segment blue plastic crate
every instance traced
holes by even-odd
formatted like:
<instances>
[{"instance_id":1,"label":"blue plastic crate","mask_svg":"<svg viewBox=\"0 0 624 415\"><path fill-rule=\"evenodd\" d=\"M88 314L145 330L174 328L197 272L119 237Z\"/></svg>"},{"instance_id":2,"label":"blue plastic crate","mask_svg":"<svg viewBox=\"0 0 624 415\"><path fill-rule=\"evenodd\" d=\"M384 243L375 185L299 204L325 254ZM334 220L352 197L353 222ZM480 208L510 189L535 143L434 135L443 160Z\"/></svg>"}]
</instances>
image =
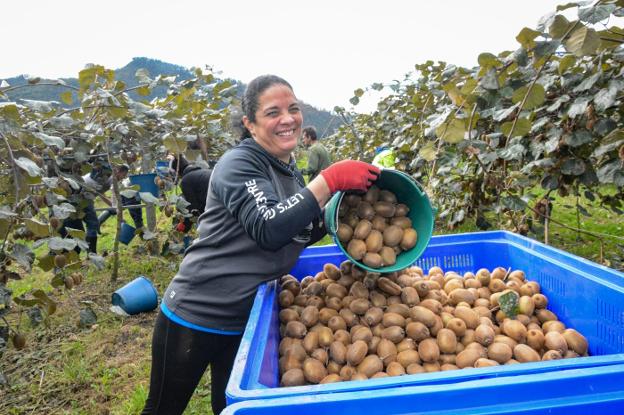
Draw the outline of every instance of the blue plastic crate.
<instances>
[{"instance_id":1,"label":"blue plastic crate","mask_svg":"<svg viewBox=\"0 0 624 415\"><path fill-rule=\"evenodd\" d=\"M605 414L624 414L624 364L600 367L506 377L475 380L445 385L408 386L375 391L364 391L288 397L289 398L243 401L227 407L221 415L326 415L349 414L384 415L414 415L418 414L435 415L528 415L549 414L572 415Z\"/></svg>"},{"instance_id":2,"label":"blue plastic crate","mask_svg":"<svg viewBox=\"0 0 624 415\"><path fill-rule=\"evenodd\" d=\"M276 281L258 287L258 291L226 391L228 404L251 399L263 399L343 392L359 392L403 386L447 384L494 377L525 375L624 363L624 274L522 236L503 231L434 236L426 251L416 263L426 271L433 266L439 266L443 269L463 272L500 266L523 270L529 279L537 281L549 299L548 307L569 327L575 328L588 339L590 357L441 372L392 377L356 382L342 382L330 384L293 387L279 387L278 361L279 327ZM291 273L300 279L320 271L325 263L339 264L346 258L335 245L305 249Z\"/></svg>"}]
</instances>

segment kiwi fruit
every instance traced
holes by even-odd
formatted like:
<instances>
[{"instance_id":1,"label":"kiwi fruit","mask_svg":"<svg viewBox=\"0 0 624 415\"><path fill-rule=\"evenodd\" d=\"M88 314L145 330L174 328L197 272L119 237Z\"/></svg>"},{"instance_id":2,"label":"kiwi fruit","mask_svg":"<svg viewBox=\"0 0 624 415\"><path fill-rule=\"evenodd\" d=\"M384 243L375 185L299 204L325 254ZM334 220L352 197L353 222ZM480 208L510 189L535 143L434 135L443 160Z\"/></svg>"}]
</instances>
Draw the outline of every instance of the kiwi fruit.
<instances>
[{"instance_id":1,"label":"kiwi fruit","mask_svg":"<svg viewBox=\"0 0 624 415\"><path fill-rule=\"evenodd\" d=\"M378 268L382 266L383 262L382 258L379 254L372 252L367 252L364 256L362 260L364 264L373 268Z\"/></svg>"},{"instance_id":2,"label":"kiwi fruit","mask_svg":"<svg viewBox=\"0 0 624 415\"><path fill-rule=\"evenodd\" d=\"M438 267L431 267L426 275L420 267L410 267L402 271L382 274L364 271L348 260L339 265L327 264L314 277L309 276L300 282L290 274L279 278L281 290L278 297L281 340L278 347L279 355L278 364L281 386L294 386L470 368L533 362L586 356L588 348L587 339L575 330L566 327L553 312L546 308L548 300L540 291L539 284L528 281L520 269L508 274L505 268L495 268L491 273L486 269L460 274L452 271L444 272ZM513 290L519 294L519 313L512 319L499 309L498 297ZM366 245L364 255L376 254L381 258L382 251L393 247L383 246L378 254L369 250L373 244L368 240L358 240ZM377 208L385 206L379 191L379 200L358 201L358 206L368 203ZM75 286L82 279L73 273L69 277ZM369 235L376 233L378 240L382 232L371 228Z\"/></svg>"},{"instance_id":3,"label":"kiwi fruit","mask_svg":"<svg viewBox=\"0 0 624 415\"><path fill-rule=\"evenodd\" d=\"M328 373L326 368L319 360L312 358L306 358L303 364L303 370L304 378L309 382L315 384L319 383L326 377Z\"/></svg>"},{"instance_id":4,"label":"kiwi fruit","mask_svg":"<svg viewBox=\"0 0 624 415\"><path fill-rule=\"evenodd\" d=\"M363 240L357 239L352 239L349 243L347 247L347 251L352 258L356 260L361 260L366 253L366 244Z\"/></svg>"},{"instance_id":5,"label":"kiwi fruit","mask_svg":"<svg viewBox=\"0 0 624 415\"><path fill-rule=\"evenodd\" d=\"M378 356L374 354L370 354L363 359L357 366L357 371L363 374L369 378L375 374L383 370L383 364L382 360Z\"/></svg>"},{"instance_id":6,"label":"kiwi fruit","mask_svg":"<svg viewBox=\"0 0 624 415\"><path fill-rule=\"evenodd\" d=\"M390 225L384 229L383 234L383 241L385 246L392 247L397 246L402 241L404 230L396 225Z\"/></svg>"},{"instance_id":7,"label":"kiwi fruit","mask_svg":"<svg viewBox=\"0 0 624 415\"><path fill-rule=\"evenodd\" d=\"M410 227L411 228L408 228L404 229L401 241L400 242L400 246L402 249L407 251L415 246L417 241L417 234L416 230Z\"/></svg>"},{"instance_id":8,"label":"kiwi fruit","mask_svg":"<svg viewBox=\"0 0 624 415\"><path fill-rule=\"evenodd\" d=\"M356 239L362 240L366 240L372 229L372 224L370 221L363 219L358 224L354 230L353 234L353 238Z\"/></svg>"},{"instance_id":9,"label":"kiwi fruit","mask_svg":"<svg viewBox=\"0 0 624 415\"><path fill-rule=\"evenodd\" d=\"M377 214L385 218L391 218L395 215L395 211L396 209L394 204L389 202L383 201L378 201L373 206L376 213Z\"/></svg>"},{"instance_id":10,"label":"kiwi fruit","mask_svg":"<svg viewBox=\"0 0 624 415\"><path fill-rule=\"evenodd\" d=\"M369 233L365 240L367 252L370 253L380 253L383 247L383 237L382 233L378 230L372 229Z\"/></svg>"},{"instance_id":11,"label":"kiwi fruit","mask_svg":"<svg viewBox=\"0 0 624 415\"><path fill-rule=\"evenodd\" d=\"M294 368L285 372L282 376L280 383L280 385L284 387L299 386L305 385L306 379L303 370L300 368Z\"/></svg>"}]
</instances>

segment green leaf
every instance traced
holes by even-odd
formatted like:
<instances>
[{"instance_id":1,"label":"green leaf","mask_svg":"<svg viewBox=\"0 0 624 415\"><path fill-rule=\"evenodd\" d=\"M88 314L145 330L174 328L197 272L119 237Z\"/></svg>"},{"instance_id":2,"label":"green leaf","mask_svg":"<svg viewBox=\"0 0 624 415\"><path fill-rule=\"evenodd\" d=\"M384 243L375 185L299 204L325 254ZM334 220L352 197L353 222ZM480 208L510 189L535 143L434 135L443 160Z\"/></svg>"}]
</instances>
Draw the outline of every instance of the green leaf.
<instances>
[{"instance_id":1,"label":"green leaf","mask_svg":"<svg viewBox=\"0 0 624 415\"><path fill-rule=\"evenodd\" d=\"M500 309L504 312L506 316L513 319L520 311L518 303L519 303L519 295L514 291L509 291L498 298L498 302L500 306Z\"/></svg>"},{"instance_id":2,"label":"green leaf","mask_svg":"<svg viewBox=\"0 0 624 415\"><path fill-rule=\"evenodd\" d=\"M594 102L596 110L601 112L614 105L616 100L617 93L617 89L613 88L606 88L600 90L594 97Z\"/></svg>"},{"instance_id":3,"label":"green leaf","mask_svg":"<svg viewBox=\"0 0 624 415\"><path fill-rule=\"evenodd\" d=\"M54 262L54 255L46 255L46 256L39 258L38 261L37 266L46 272L51 270L55 267Z\"/></svg>"},{"instance_id":4,"label":"green leaf","mask_svg":"<svg viewBox=\"0 0 624 415\"><path fill-rule=\"evenodd\" d=\"M543 177L540 183L542 188L546 190L556 190L559 186L559 182L557 176L556 176L548 174L547 175Z\"/></svg>"},{"instance_id":5,"label":"green leaf","mask_svg":"<svg viewBox=\"0 0 624 415\"><path fill-rule=\"evenodd\" d=\"M360 100L359 99L357 96L353 96L355 97L350 98L349 102L354 106L358 105Z\"/></svg>"},{"instance_id":6,"label":"green leaf","mask_svg":"<svg viewBox=\"0 0 624 415\"><path fill-rule=\"evenodd\" d=\"M459 119L453 119L437 127L435 132L438 137L447 142L453 144L457 143L463 140L466 132L465 125L464 121Z\"/></svg>"},{"instance_id":7,"label":"green leaf","mask_svg":"<svg viewBox=\"0 0 624 415\"><path fill-rule=\"evenodd\" d=\"M614 4L599 4L594 6L585 8L579 9L578 16L580 20L592 24L600 23L599 22L608 18L611 14L618 7Z\"/></svg>"},{"instance_id":8,"label":"green leaf","mask_svg":"<svg viewBox=\"0 0 624 415\"><path fill-rule=\"evenodd\" d=\"M170 151L176 153L182 153L186 151L187 145L187 141L183 138L179 138L171 134L167 134L163 140L164 146Z\"/></svg>"},{"instance_id":9,"label":"green leaf","mask_svg":"<svg viewBox=\"0 0 624 415\"><path fill-rule=\"evenodd\" d=\"M41 168L37 164L31 160L25 157L20 157L14 161L19 167L27 172L29 176L34 177L41 176L42 172Z\"/></svg>"},{"instance_id":10,"label":"green leaf","mask_svg":"<svg viewBox=\"0 0 624 415\"><path fill-rule=\"evenodd\" d=\"M65 149L65 142L62 138L45 134L44 133L34 132L33 135L34 136L40 140L45 144L48 146L54 146L61 150Z\"/></svg>"},{"instance_id":11,"label":"green leaf","mask_svg":"<svg viewBox=\"0 0 624 415\"><path fill-rule=\"evenodd\" d=\"M511 138L516 137L521 137L526 135L530 131L532 123L528 118L518 118L517 122L512 136L510 137L511 130L513 123L513 121L506 122L501 125L501 132L506 136Z\"/></svg>"},{"instance_id":12,"label":"green leaf","mask_svg":"<svg viewBox=\"0 0 624 415\"><path fill-rule=\"evenodd\" d=\"M554 54L560 46L560 41L555 40L553 41L542 41L536 42L534 49L534 53L536 60L540 58L548 56Z\"/></svg>"},{"instance_id":13,"label":"green leaf","mask_svg":"<svg viewBox=\"0 0 624 415\"><path fill-rule=\"evenodd\" d=\"M45 237L49 236L49 228L48 224L40 222L34 219L25 219L24 221L25 225L35 236L40 237Z\"/></svg>"},{"instance_id":14,"label":"green leaf","mask_svg":"<svg viewBox=\"0 0 624 415\"><path fill-rule=\"evenodd\" d=\"M524 27L516 37L516 40L526 49L530 49L534 47L535 43L534 39L542 33L526 27Z\"/></svg>"},{"instance_id":15,"label":"green leaf","mask_svg":"<svg viewBox=\"0 0 624 415\"><path fill-rule=\"evenodd\" d=\"M52 206L53 215L62 220L68 218L71 214L76 212L76 210L74 206L68 203L60 203L62 204Z\"/></svg>"},{"instance_id":16,"label":"green leaf","mask_svg":"<svg viewBox=\"0 0 624 415\"><path fill-rule=\"evenodd\" d=\"M373 83L371 86L372 89L377 91L381 91L383 88L383 84L381 83Z\"/></svg>"},{"instance_id":17,"label":"green leaf","mask_svg":"<svg viewBox=\"0 0 624 415\"><path fill-rule=\"evenodd\" d=\"M18 109L16 105L12 103L4 103L0 102L0 116L18 123L21 123L21 117Z\"/></svg>"},{"instance_id":18,"label":"green leaf","mask_svg":"<svg viewBox=\"0 0 624 415\"><path fill-rule=\"evenodd\" d=\"M489 90L498 90L499 86L496 70L494 68L490 68L486 73L480 80L479 85L483 88Z\"/></svg>"},{"instance_id":19,"label":"green leaf","mask_svg":"<svg viewBox=\"0 0 624 415\"><path fill-rule=\"evenodd\" d=\"M35 255L30 248L23 244L15 243L13 246L12 253L11 251L10 256L22 266L26 269L26 271L30 272L31 266L35 259Z\"/></svg>"},{"instance_id":20,"label":"green leaf","mask_svg":"<svg viewBox=\"0 0 624 415\"><path fill-rule=\"evenodd\" d=\"M63 103L67 105L71 105L73 101L73 96L71 91L66 91L60 94L60 98Z\"/></svg>"},{"instance_id":21,"label":"green leaf","mask_svg":"<svg viewBox=\"0 0 624 415\"><path fill-rule=\"evenodd\" d=\"M555 39L561 39L569 29L572 23L570 23L563 15L557 14L554 18L548 30L551 37Z\"/></svg>"},{"instance_id":22,"label":"green leaf","mask_svg":"<svg viewBox=\"0 0 624 415\"><path fill-rule=\"evenodd\" d=\"M52 237L48 239L48 246L50 250L57 251L68 250L66 251L73 250L77 244L75 240L71 239L67 239L58 237Z\"/></svg>"},{"instance_id":23,"label":"green leaf","mask_svg":"<svg viewBox=\"0 0 624 415\"><path fill-rule=\"evenodd\" d=\"M569 38L564 43L566 50L578 57L594 54L600 45L600 38L594 29L588 28L585 26L581 26L572 32Z\"/></svg>"},{"instance_id":24,"label":"green leaf","mask_svg":"<svg viewBox=\"0 0 624 415\"><path fill-rule=\"evenodd\" d=\"M151 91L151 90L148 85L144 85L136 89L136 92L141 96L146 96L150 95Z\"/></svg>"},{"instance_id":25,"label":"green leaf","mask_svg":"<svg viewBox=\"0 0 624 415\"><path fill-rule=\"evenodd\" d=\"M139 196L143 201L147 203L160 204L160 203L159 199L155 197L152 193L148 192L139 192Z\"/></svg>"},{"instance_id":26,"label":"green leaf","mask_svg":"<svg viewBox=\"0 0 624 415\"><path fill-rule=\"evenodd\" d=\"M571 118L575 118L576 116L584 114L587 108L589 101L592 99L588 97L577 97L568 110L568 116Z\"/></svg>"},{"instance_id":27,"label":"green leaf","mask_svg":"<svg viewBox=\"0 0 624 415\"><path fill-rule=\"evenodd\" d=\"M529 92L529 86L527 85L520 88L515 91L512 97L512 102L516 104L522 102L525 96L527 96L526 100L522 109L531 109L535 108L539 106L544 102L545 98L545 91L543 86L537 83L535 83Z\"/></svg>"},{"instance_id":28,"label":"green leaf","mask_svg":"<svg viewBox=\"0 0 624 415\"><path fill-rule=\"evenodd\" d=\"M575 2L570 2L562 5L558 5L556 9L557 11L561 11L574 7L585 6L592 3L592 1L577 1Z\"/></svg>"},{"instance_id":29,"label":"green leaf","mask_svg":"<svg viewBox=\"0 0 624 415\"><path fill-rule=\"evenodd\" d=\"M521 144L515 144L499 151L499 155L501 159L507 160L511 160L513 159L520 160L523 156L525 152L525 147Z\"/></svg>"},{"instance_id":30,"label":"green leaf","mask_svg":"<svg viewBox=\"0 0 624 415\"><path fill-rule=\"evenodd\" d=\"M570 68L576 63L576 59L577 58L572 55L565 55L559 62L559 66L558 71L559 75L562 75Z\"/></svg>"},{"instance_id":31,"label":"green leaf","mask_svg":"<svg viewBox=\"0 0 624 415\"><path fill-rule=\"evenodd\" d=\"M499 60L496 56L491 53L481 53L478 57L478 62L480 66L484 68L495 67L501 64Z\"/></svg>"},{"instance_id":32,"label":"green leaf","mask_svg":"<svg viewBox=\"0 0 624 415\"><path fill-rule=\"evenodd\" d=\"M73 238L81 239L85 239L86 233L85 231L78 229L70 228L66 228L67 231L69 235Z\"/></svg>"},{"instance_id":33,"label":"green leaf","mask_svg":"<svg viewBox=\"0 0 624 415\"><path fill-rule=\"evenodd\" d=\"M583 81L573 89L573 92L577 93L585 91L591 89L594 84L599 80L602 75L601 71L596 73L586 78Z\"/></svg>"},{"instance_id":34,"label":"green leaf","mask_svg":"<svg viewBox=\"0 0 624 415\"><path fill-rule=\"evenodd\" d=\"M572 147L577 147L584 144L588 143L592 141L592 136L590 132L584 129L580 130L575 130L572 134L568 134L564 136L564 142Z\"/></svg>"},{"instance_id":35,"label":"green leaf","mask_svg":"<svg viewBox=\"0 0 624 415\"><path fill-rule=\"evenodd\" d=\"M13 212L10 207L3 205L4 206L0 206L0 219L7 219L18 216L17 213Z\"/></svg>"},{"instance_id":36,"label":"green leaf","mask_svg":"<svg viewBox=\"0 0 624 415\"><path fill-rule=\"evenodd\" d=\"M561 166L561 172L564 174L577 176L583 174L585 171L585 164L582 160L575 158L567 158Z\"/></svg>"},{"instance_id":37,"label":"green leaf","mask_svg":"<svg viewBox=\"0 0 624 415\"><path fill-rule=\"evenodd\" d=\"M436 149L433 143L429 142L424 145L419 151L419 156L427 161L431 162L431 161L435 160L437 156L436 153Z\"/></svg>"}]
</instances>

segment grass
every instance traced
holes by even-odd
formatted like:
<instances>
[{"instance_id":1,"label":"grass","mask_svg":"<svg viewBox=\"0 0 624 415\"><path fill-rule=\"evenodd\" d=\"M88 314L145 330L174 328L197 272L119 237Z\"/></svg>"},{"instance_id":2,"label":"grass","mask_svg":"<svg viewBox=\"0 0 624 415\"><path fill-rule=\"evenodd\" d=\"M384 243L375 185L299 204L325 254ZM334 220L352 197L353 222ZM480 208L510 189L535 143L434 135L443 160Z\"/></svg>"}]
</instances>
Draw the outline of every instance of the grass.
<instances>
[{"instance_id":1,"label":"grass","mask_svg":"<svg viewBox=\"0 0 624 415\"><path fill-rule=\"evenodd\" d=\"M52 288L49 282L51 274L36 270L22 281L11 281L11 288L16 292L25 292L34 287L44 289L59 302L58 312L50 317L48 323L33 327L25 314L11 313L8 318L13 327L20 321L20 330L26 334L28 346L20 352L9 346L0 360L1 368L9 380L8 386L0 386L0 413L9 415L35 413L132 415L140 413L148 393L152 329L156 312L144 313L137 316L121 317L108 311L111 292L139 275L145 275L153 281L159 293L163 293L177 269L180 256L169 259L147 255L141 241L136 238L129 246L121 245L120 274L117 284L110 285L110 265L100 272L90 267L85 273L85 282L71 291ZM599 261L600 244L596 239L582 235L553 224L550 236L553 245L593 260ZM588 208L592 218L581 217L581 227L586 230L622 236L622 224L617 215L593 204ZM209 374L208 370L196 390L185 414L211 414ZM555 199L554 218L576 227L575 197ZM622 269L622 247L621 241L605 239L603 263ZM98 323L90 328L78 328L78 313L87 303L98 314ZM112 218L104 225L99 244L99 251L112 249L116 220ZM478 230L470 220L451 232L468 232ZM159 213L159 230L172 225L170 220ZM537 226L530 237L543 241L543 234ZM435 233L450 233L447 229L438 226ZM318 245L333 243L327 235Z\"/></svg>"}]
</instances>

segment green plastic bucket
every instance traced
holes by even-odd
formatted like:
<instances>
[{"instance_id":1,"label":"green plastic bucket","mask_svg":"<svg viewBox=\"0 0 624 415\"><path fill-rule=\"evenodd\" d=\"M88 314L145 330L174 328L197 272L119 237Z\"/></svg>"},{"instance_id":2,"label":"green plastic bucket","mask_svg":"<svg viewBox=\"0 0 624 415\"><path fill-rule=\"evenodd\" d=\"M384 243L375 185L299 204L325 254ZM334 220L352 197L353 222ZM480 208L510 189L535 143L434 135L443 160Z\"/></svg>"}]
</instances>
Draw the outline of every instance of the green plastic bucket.
<instances>
[{"instance_id":1,"label":"green plastic bucket","mask_svg":"<svg viewBox=\"0 0 624 415\"><path fill-rule=\"evenodd\" d=\"M393 192L400 203L407 205L410 209L408 215L412 222L412 227L417 231L417 242L414 247L399 254L395 264L379 268L372 268L352 258L337 237L338 219L338 209L345 193L341 192L335 193L326 206L324 217L326 229L336 244L351 261L367 271L385 273L399 271L412 265L423 253L427 246L432 235L436 210L432 207L428 197L417 181L407 174L400 171L382 169L381 174L374 184L381 189Z\"/></svg>"}]
</instances>

